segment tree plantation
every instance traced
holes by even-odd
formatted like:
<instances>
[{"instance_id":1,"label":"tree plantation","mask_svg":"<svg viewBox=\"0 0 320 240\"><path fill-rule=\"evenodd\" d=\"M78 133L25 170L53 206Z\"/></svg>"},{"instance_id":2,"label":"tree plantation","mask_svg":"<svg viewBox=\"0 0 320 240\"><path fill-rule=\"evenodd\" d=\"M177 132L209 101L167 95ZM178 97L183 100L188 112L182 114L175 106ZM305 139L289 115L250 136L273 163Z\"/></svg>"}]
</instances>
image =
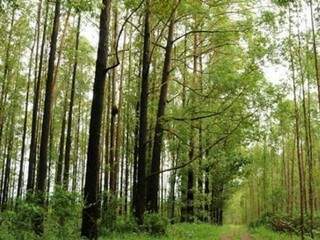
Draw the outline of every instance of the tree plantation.
<instances>
[{"instance_id":1,"label":"tree plantation","mask_svg":"<svg viewBox=\"0 0 320 240\"><path fill-rule=\"evenodd\" d=\"M192 239L241 240L296 239L320 239L320 49L320 1L313 0L30 0L0 0L0 240L21 239L166 239L177 240Z\"/></svg>"}]
</instances>

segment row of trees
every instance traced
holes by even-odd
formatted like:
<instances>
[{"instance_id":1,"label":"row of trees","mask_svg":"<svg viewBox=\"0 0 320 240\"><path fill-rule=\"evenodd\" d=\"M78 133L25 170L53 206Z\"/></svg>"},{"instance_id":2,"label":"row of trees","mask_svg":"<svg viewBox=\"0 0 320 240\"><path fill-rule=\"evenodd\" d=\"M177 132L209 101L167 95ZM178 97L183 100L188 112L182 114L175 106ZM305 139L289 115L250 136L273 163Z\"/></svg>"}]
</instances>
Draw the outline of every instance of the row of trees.
<instances>
[{"instance_id":1,"label":"row of trees","mask_svg":"<svg viewBox=\"0 0 320 240\"><path fill-rule=\"evenodd\" d=\"M249 170L255 174L247 179L243 189L242 204L244 208L243 216L245 221L249 222L257 219L268 213L282 215L289 219L298 219L298 227L301 234L301 239L304 239L304 234L309 234L313 239L314 230L318 228L319 196L319 155L318 116L320 103L319 99L319 72L317 48L317 20L318 10L314 11L313 1L279 2L278 15L274 15L274 24L277 34L284 34L276 53L278 58L288 66L288 77L284 79L279 87L281 92L274 106L269 112L263 127L264 139L252 149L249 157L254 163ZM306 13L310 19L306 19L302 13ZM280 23L283 27L279 28Z\"/></svg>"},{"instance_id":2,"label":"row of trees","mask_svg":"<svg viewBox=\"0 0 320 240\"><path fill-rule=\"evenodd\" d=\"M276 90L265 81L260 66L271 47L263 30L271 22L268 13L258 14L254 7L259 1L209 1L179 0L157 1L153 0L129 1L105 0L98 2L85 0L69 1L31 1L18 0L0 2L0 26L1 30L0 63L1 82L0 103L0 121L1 211L14 209L19 199L35 203L43 209L51 208L51 198L60 188L79 194L83 200L81 235L93 239L97 239L99 218L103 227L114 228L116 218L121 215L127 217L133 215L138 224L143 225L145 213L161 214L168 217L172 222L201 220L222 224L225 201L234 188L240 185L238 179L247 163L246 145L258 137L259 112L272 105ZM33 228L38 235L43 235L45 221L43 211L33 218ZM293 56L294 63L298 57Z\"/></svg>"}]
</instances>

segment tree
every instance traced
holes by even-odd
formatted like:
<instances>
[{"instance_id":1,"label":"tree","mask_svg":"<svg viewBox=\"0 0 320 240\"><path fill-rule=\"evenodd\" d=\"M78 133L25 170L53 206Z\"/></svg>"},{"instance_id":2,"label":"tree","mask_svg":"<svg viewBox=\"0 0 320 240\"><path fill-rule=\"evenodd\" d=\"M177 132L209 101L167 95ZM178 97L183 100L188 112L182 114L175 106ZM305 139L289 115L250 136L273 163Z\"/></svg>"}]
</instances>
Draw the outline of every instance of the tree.
<instances>
[{"instance_id":1,"label":"tree","mask_svg":"<svg viewBox=\"0 0 320 240\"><path fill-rule=\"evenodd\" d=\"M60 0L57 0L55 6L55 11L53 24L53 28L51 37L49 58L48 65L48 71L47 76L45 97L43 118L41 135L40 150L40 156L39 160L37 176L36 193L39 198L39 204L43 206L45 203L45 190L47 174L48 148L50 129L52 117L53 93L54 88L55 84L54 79L54 73L56 50L59 28L60 10L61 4ZM35 230L40 236L43 232L43 218L41 215L35 224Z\"/></svg>"},{"instance_id":2,"label":"tree","mask_svg":"<svg viewBox=\"0 0 320 240\"><path fill-rule=\"evenodd\" d=\"M146 148L147 143L148 115L148 102L149 80L150 58L150 24L149 20L150 16L150 1L146 0L145 3L144 29L143 46L142 69L141 87L140 91L139 108L139 128L138 153L138 157L137 182L137 193L139 196L140 201L135 201L134 212L134 216L136 217L139 224L143 224L143 219L145 208L146 181Z\"/></svg>"},{"instance_id":3,"label":"tree","mask_svg":"<svg viewBox=\"0 0 320 240\"><path fill-rule=\"evenodd\" d=\"M97 195L98 189L100 158L100 135L102 118L106 75L107 71L106 70L107 58L108 54L107 49L109 37L109 30L108 30L110 18L110 14L111 0L103 0L100 16L99 31L99 42L97 55L95 76L93 93L93 97L91 109L91 115L89 133L87 160L87 166L84 193L84 206L82 216L82 220L81 235L89 238L90 239L97 239L98 235L98 231L97 220L99 216L99 198Z\"/></svg>"}]
</instances>

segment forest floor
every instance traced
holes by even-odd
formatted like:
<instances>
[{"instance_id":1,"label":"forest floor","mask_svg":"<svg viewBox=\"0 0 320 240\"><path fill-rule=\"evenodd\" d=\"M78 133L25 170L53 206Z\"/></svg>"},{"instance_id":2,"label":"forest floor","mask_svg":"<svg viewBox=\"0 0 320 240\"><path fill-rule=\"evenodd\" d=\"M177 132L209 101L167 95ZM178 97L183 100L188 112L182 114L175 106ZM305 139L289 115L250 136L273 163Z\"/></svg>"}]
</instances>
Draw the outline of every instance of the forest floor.
<instances>
[{"instance_id":1,"label":"forest floor","mask_svg":"<svg viewBox=\"0 0 320 240\"><path fill-rule=\"evenodd\" d=\"M299 236L284 234L276 233L264 228L258 228L254 230L249 230L246 226L227 225L220 227L214 226L207 224L179 224L170 226L166 235L157 237L146 234L138 233L116 233L107 236L101 240L111 239L112 240L183 240L187 239L198 240L299 240Z\"/></svg>"}]
</instances>

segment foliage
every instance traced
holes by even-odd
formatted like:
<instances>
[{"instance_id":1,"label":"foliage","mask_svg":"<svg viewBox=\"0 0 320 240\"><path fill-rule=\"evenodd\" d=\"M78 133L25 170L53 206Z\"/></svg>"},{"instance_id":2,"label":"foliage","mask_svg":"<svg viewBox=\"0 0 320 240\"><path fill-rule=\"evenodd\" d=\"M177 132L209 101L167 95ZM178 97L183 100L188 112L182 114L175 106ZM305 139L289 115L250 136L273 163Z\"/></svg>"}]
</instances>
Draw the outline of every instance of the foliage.
<instances>
[{"instance_id":1,"label":"foliage","mask_svg":"<svg viewBox=\"0 0 320 240\"><path fill-rule=\"evenodd\" d=\"M167 229L168 223L168 219L165 217L164 217L157 213L146 213L144 216L144 223L143 228L149 233L153 235L161 235L165 234Z\"/></svg>"},{"instance_id":2,"label":"foliage","mask_svg":"<svg viewBox=\"0 0 320 240\"><path fill-rule=\"evenodd\" d=\"M82 206L81 201L79 201L79 196L75 193L64 191L62 188L58 187L51 198L51 203L48 214L47 224L46 231L48 236L53 236L52 239L57 239L55 238L64 239L79 239L79 232L81 212Z\"/></svg>"},{"instance_id":3,"label":"foliage","mask_svg":"<svg viewBox=\"0 0 320 240\"><path fill-rule=\"evenodd\" d=\"M40 212L45 211L40 208L35 204L22 201L18 201L16 205L15 209L2 212L0 215L0 240L13 239L20 240L27 239L37 239L33 231L32 219L37 216L38 216Z\"/></svg>"},{"instance_id":4,"label":"foliage","mask_svg":"<svg viewBox=\"0 0 320 240\"><path fill-rule=\"evenodd\" d=\"M64 239L79 239L79 233L81 210L81 203L77 194L71 193L58 188L54 194L50 199L50 205L48 209L43 209L33 202L35 201L21 201L17 202L16 207L12 210L5 211L0 214L0 239L15 239L19 240L28 239L43 239L34 234L32 220L42 212L45 216L45 230L43 238L47 240Z\"/></svg>"}]
</instances>

